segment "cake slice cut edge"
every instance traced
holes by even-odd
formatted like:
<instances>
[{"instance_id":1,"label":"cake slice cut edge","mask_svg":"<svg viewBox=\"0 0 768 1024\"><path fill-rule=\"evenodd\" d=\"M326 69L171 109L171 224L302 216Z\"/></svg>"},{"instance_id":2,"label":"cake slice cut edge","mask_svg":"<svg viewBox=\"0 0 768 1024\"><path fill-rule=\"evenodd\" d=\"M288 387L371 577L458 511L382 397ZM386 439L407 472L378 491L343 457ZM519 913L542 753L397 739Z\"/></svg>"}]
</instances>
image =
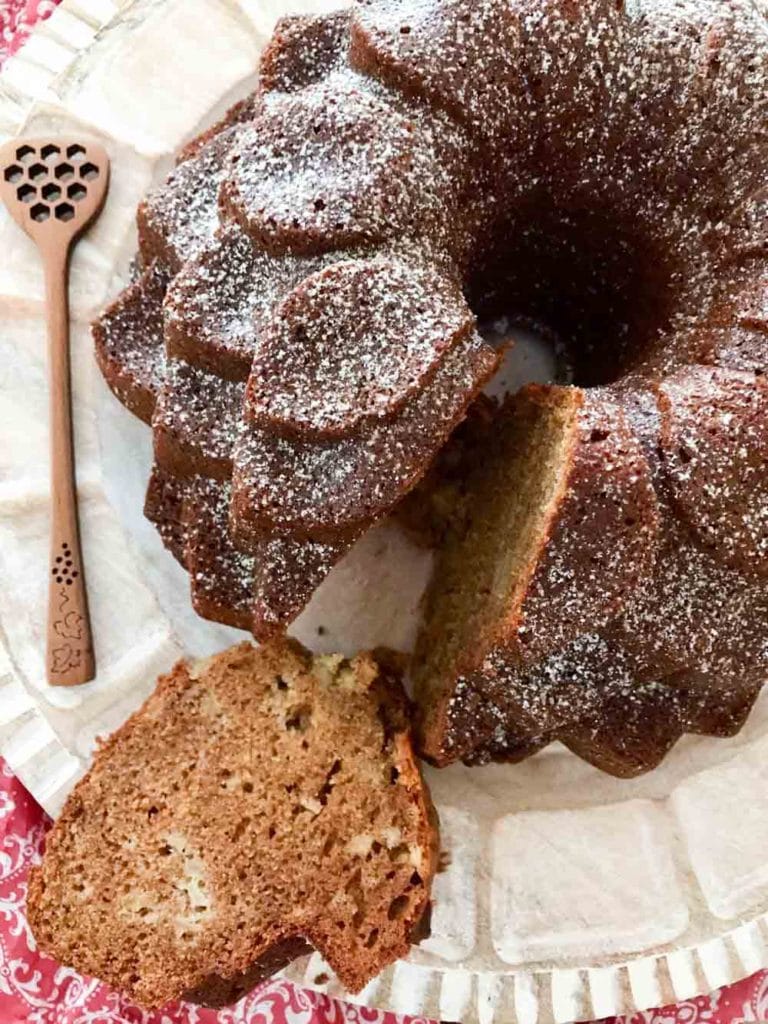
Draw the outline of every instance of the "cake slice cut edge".
<instances>
[{"instance_id":1,"label":"cake slice cut edge","mask_svg":"<svg viewBox=\"0 0 768 1024\"><path fill-rule=\"evenodd\" d=\"M579 389L532 387L505 403L495 423L493 453L479 466L467 489L473 499L451 531L440 554L426 599L424 622L417 645L413 669L416 701L419 707L419 739L423 754L440 765L454 759L446 748L449 707L456 681L476 670L491 649L512 639L520 624L525 596L555 523L557 511L567 490L573 450L578 441L578 416L584 399Z\"/></svg>"}]
</instances>

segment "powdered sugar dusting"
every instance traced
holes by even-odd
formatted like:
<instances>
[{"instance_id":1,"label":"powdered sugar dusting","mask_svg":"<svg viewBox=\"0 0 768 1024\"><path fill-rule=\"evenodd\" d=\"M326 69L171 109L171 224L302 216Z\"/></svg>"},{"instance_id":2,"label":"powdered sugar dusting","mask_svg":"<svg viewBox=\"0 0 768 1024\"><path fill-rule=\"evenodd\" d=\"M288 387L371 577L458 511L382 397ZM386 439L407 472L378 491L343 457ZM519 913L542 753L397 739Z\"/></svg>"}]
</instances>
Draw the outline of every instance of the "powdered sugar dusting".
<instances>
[{"instance_id":1,"label":"powdered sugar dusting","mask_svg":"<svg viewBox=\"0 0 768 1024\"><path fill-rule=\"evenodd\" d=\"M342 67L346 56L350 14L349 10L341 10L326 16L298 16L282 18L276 28L273 38L262 54L259 71L260 84L263 90L290 93L298 91L323 79L332 71Z\"/></svg>"},{"instance_id":2,"label":"powdered sugar dusting","mask_svg":"<svg viewBox=\"0 0 768 1024\"><path fill-rule=\"evenodd\" d=\"M354 437L317 442L275 435L255 426L243 432L237 443L233 479L236 516L234 526L245 537L274 529L319 537L342 533L383 515L415 484L464 412L467 405L496 367L496 359L477 334L458 343L441 364L433 378L391 423L378 424Z\"/></svg>"},{"instance_id":3,"label":"powdered sugar dusting","mask_svg":"<svg viewBox=\"0 0 768 1024\"><path fill-rule=\"evenodd\" d=\"M269 320L276 305L293 287L324 264L339 258L336 253L324 257L276 257L258 249L236 223L226 223L196 257L187 261L170 286L165 305L165 335L170 353L225 376L247 380L260 331Z\"/></svg>"},{"instance_id":4,"label":"powdered sugar dusting","mask_svg":"<svg viewBox=\"0 0 768 1024\"><path fill-rule=\"evenodd\" d=\"M275 95L251 127L243 133L233 157L223 195L226 208L261 245L273 252L316 252L374 242L407 234L416 235L432 220L437 231L456 185L451 167L444 167L427 131L353 73L347 71L331 73L327 79L295 94Z\"/></svg>"},{"instance_id":5,"label":"powdered sugar dusting","mask_svg":"<svg viewBox=\"0 0 768 1024\"><path fill-rule=\"evenodd\" d=\"M244 383L235 381L227 381L177 360L170 360L153 420L156 454L164 468L178 472L189 466L189 475L205 474L227 478L231 475L232 452L238 431L244 396Z\"/></svg>"},{"instance_id":6,"label":"powdered sugar dusting","mask_svg":"<svg viewBox=\"0 0 768 1024\"><path fill-rule=\"evenodd\" d=\"M367 421L391 417L426 383L459 337L472 329L473 318L455 282L444 278L429 267L380 257L371 261L343 262L306 279L279 308L265 331L252 367L248 390L248 419L293 434L348 435Z\"/></svg>"},{"instance_id":7,"label":"powdered sugar dusting","mask_svg":"<svg viewBox=\"0 0 768 1024\"><path fill-rule=\"evenodd\" d=\"M184 520L187 532L186 553L194 606L199 613L249 630L252 616L255 574L257 570L257 561L252 555L240 551L231 541L228 524L231 490L229 483L216 481L203 477L197 477L193 481L184 504Z\"/></svg>"},{"instance_id":8,"label":"powdered sugar dusting","mask_svg":"<svg viewBox=\"0 0 768 1024\"><path fill-rule=\"evenodd\" d=\"M539 661L543 655L566 646L575 634L601 629L620 612L626 599L651 573L655 558L658 524L658 514L651 470L620 406L600 397L588 398L579 415L578 438L571 465L568 485L549 541L528 589L517 634L524 662Z\"/></svg>"},{"instance_id":9,"label":"powdered sugar dusting","mask_svg":"<svg viewBox=\"0 0 768 1024\"><path fill-rule=\"evenodd\" d=\"M218 189L224 175L225 159L242 129L238 126L231 126L215 136L192 157L179 165L173 170L164 183L150 193L140 206L137 215L140 251L145 263L157 259L174 273L209 241L219 225L217 202Z\"/></svg>"},{"instance_id":10,"label":"powdered sugar dusting","mask_svg":"<svg viewBox=\"0 0 768 1024\"><path fill-rule=\"evenodd\" d=\"M665 415L662 443L665 463L673 499L689 525L715 557L749 572L764 572L768 566L768 383L752 374L707 367L697 367L671 377L661 384Z\"/></svg>"},{"instance_id":11,"label":"powdered sugar dusting","mask_svg":"<svg viewBox=\"0 0 768 1024\"><path fill-rule=\"evenodd\" d=\"M120 400L144 420L149 421L165 375L166 364L163 336L161 305L168 281L168 273L155 261L136 281L128 287L94 324L93 332L99 364L112 390Z\"/></svg>"}]
</instances>

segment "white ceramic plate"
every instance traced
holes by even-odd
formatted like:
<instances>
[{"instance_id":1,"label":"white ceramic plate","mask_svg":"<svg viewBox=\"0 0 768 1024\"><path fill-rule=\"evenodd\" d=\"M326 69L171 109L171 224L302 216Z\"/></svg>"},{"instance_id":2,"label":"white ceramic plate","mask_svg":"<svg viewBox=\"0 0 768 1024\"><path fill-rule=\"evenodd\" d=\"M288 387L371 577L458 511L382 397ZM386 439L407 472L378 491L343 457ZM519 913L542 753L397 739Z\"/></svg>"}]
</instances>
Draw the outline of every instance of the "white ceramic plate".
<instances>
[{"instance_id":1,"label":"white ceramic plate","mask_svg":"<svg viewBox=\"0 0 768 1024\"><path fill-rule=\"evenodd\" d=\"M96 682L74 690L51 690L44 683L43 662L47 532L47 457L42 279L32 246L6 217L0 219L0 605L0 750L33 794L53 815L89 761L95 738L118 727L182 650L196 654L219 649L241 634L199 621L190 611L185 577L140 515L150 451L149 431L113 401L95 368L86 323L122 282L134 241L135 204L181 143L228 101L245 91L275 17L289 5L261 0L66 0L0 75L0 135L84 132L103 140L113 160L113 186L105 214L77 250L72 274L73 354L83 531L99 668ZM517 767L462 768L429 773L451 865L437 880L432 937L355 998L380 1009L466 1022L546 1022L602 1017L689 998L768 966L768 693L739 737L726 741L686 738L655 773L628 783L606 777L556 746ZM409 644L429 561L391 527L374 530L326 583L295 628L301 640L325 648ZM317 956L296 963L286 975L337 995L342 991Z\"/></svg>"}]
</instances>

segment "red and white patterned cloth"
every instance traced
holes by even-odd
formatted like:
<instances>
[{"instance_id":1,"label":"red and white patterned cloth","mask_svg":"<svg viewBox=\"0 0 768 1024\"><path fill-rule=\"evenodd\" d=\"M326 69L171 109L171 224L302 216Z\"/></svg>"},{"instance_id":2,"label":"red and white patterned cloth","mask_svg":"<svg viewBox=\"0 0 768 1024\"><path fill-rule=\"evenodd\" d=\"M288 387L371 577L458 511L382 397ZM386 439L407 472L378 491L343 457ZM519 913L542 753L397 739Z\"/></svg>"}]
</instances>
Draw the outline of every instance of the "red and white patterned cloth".
<instances>
[{"instance_id":1,"label":"red and white patterned cloth","mask_svg":"<svg viewBox=\"0 0 768 1024\"><path fill-rule=\"evenodd\" d=\"M401 1024L403 1018L346 1004L298 988L286 982L268 983L258 988L235 1007L219 1013L181 1004L151 1014L137 1009L103 985L58 965L38 951L24 915L28 867L39 859L45 830L50 822L0 758L0 1024ZM768 970L709 997L703 996L676 1006L634 1016L627 1024L731 1024L738 1019L768 1021ZM51 15L59 0L0 0L0 64L21 47L36 22Z\"/></svg>"},{"instance_id":2,"label":"red and white patterned cloth","mask_svg":"<svg viewBox=\"0 0 768 1024\"><path fill-rule=\"evenodd\" d=\"M31 865L39 861L43 839L50 821L0 758L0 1024L402 1024L404 1018L350 1005L298 988L287 982L273 982L260 986L234 1007L218 1013L181 1003L157 1012L141 1011L104 986L54 962L38 951L25 917L26 878ZM768 970L734 986L669 1008L636 1015L627 1022L617 1021L609 1024L731 1024L738 1019L768 1020ZM413 1020L409 1024L428 1024Z\"/></svg>"},{"instance_id":3,"label":"red and white patterned cloth","mask_svg":"<svg viewBox=\"0 0 768 1024\"><path fill-rule=\"evenodd\" d=\"M59 0L0 0L0 66L6 57L16 52L23 44L33 27L38 21L48 17L58 4Z\"/></svg>"}]
</instances>

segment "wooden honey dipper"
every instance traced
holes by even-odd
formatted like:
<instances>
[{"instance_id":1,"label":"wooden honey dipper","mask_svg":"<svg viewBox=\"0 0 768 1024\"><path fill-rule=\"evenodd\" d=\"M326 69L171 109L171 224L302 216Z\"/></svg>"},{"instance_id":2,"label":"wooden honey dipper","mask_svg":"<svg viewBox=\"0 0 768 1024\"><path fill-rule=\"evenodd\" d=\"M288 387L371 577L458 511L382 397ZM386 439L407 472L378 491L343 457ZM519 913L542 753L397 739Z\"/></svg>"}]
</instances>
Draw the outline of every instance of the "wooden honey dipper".
<instances>
[{"instance_id":1,"label":"wooden honey dipper","mask_svg":"<svg viewBox=\"0 0 768 1024\"><path fill-rule=\"evenodd\" d=\"M96 673L78 518L72 419L69 351L68 270L71 245L101 212L109 182L109 159L102 146L81 138L54 138L17 139L0 146L0 194L11 216L36 244L44 264L48 336L50 433L51 519L46 670L50 685L74 685L90 681Z\"/></svg>"}]
</instances>

